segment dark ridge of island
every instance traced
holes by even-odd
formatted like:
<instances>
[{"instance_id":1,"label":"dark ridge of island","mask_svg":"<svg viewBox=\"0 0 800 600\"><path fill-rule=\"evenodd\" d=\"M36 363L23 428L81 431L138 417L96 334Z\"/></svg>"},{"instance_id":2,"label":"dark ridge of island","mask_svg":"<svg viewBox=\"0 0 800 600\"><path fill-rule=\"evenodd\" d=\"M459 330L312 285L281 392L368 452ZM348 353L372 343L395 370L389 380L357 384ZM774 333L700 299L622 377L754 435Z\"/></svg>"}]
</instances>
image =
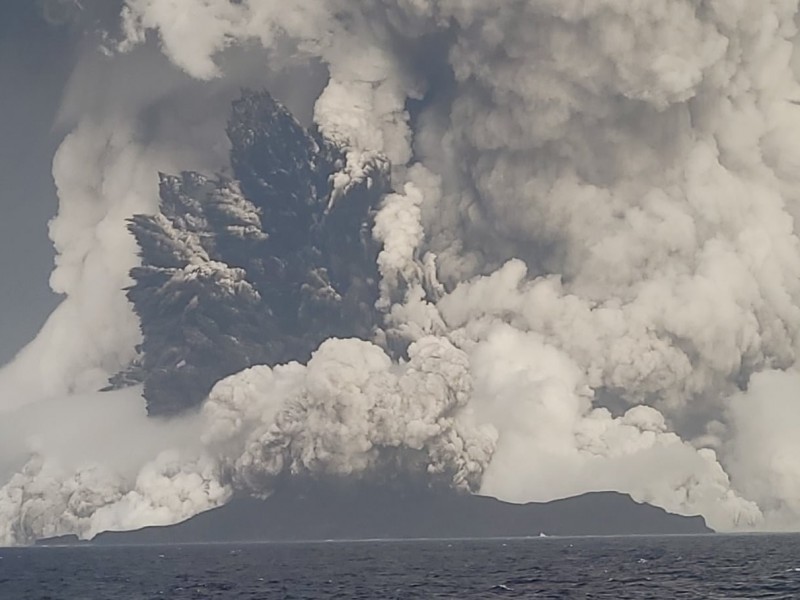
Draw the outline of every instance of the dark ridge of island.
<instances>
[{"instance_id":1,"label":"dark ridge of island","mask_svg":"<svg viewBox=\"0 0 800 600\"><path fill-rule=\"evenodd\" d=\"M282 489L265 499L238 497L223 506L195 516L179 524L122 532L104 532L90 543L105 545L280 541L349 540L440 538L473 538L551 536L629 535L665 535L714 533L700 516L686 517L673 514L651 505L638 503L625 494L614 492L594 492L544 503L513 504L488 497L451 492L427 490L399 491L395 490L333 487L322 490ZM67 536L41 541L44 546L77 543L76 537Z\"/></svg>"}]
</instances>

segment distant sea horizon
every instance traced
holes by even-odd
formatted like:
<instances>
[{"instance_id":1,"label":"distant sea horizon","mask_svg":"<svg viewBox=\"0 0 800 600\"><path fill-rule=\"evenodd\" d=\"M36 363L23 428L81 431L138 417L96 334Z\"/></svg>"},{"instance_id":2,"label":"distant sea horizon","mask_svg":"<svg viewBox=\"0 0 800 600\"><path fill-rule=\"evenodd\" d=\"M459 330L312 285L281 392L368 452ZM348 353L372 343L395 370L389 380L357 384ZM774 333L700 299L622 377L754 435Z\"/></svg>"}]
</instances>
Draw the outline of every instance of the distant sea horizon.
<instances>
[{"instance_id":1,"label":"distant sea horizon","mask_svg":"<svg viewBox=\"0 0 800 600\"><path fill-rule=\"evenodd\" d=\"M712 534L572 536L463 540L335 540L226 543L220 542L123 546L89 544L64 547L47 546L0 549L0 598L67 600L98 600L112 597L129 600L213 598L217 599L326 598L522 598L681 599L750 598L786 599L800 597L800 533L722 533Z\"/></svg>"}]
</instances>

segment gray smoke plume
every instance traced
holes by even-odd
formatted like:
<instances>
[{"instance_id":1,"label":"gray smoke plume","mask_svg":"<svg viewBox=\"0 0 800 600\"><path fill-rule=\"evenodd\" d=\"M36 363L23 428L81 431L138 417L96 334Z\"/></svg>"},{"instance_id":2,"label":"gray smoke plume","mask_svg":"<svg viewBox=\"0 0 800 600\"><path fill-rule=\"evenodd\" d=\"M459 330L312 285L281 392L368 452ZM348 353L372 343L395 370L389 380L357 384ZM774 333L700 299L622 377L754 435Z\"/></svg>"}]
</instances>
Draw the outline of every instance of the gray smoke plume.
<instances>
[{"instance_id":1,"label":"gray smoke plume","mask_svg":"<svg viewBox=\"0 0 800 600\"><path fill-rule=\"evenodd\" d=\"M203 463L194 481L267 490L282 475L365 473L382 467L394 449L406 449L451 480L509 500L540 500L596 489L616 489L682 514L702 513L714 528L800 528L800 471L793 463L800 314L800 239L797 234L800 121L797 49L798 0L735 3L657 0L645 4L619 0L419 1L401 0L195 1L126 0L113 65L138 64L153 77L145 95L123 80L95 100L59 152L54 169L63 207L51 230L61 256L52 283L69 297L36 340L0 377L4 407L98 386L133 359L138 325L121 291L136 260L135 245L125 231L126 218L157 211L156 171L225 170L224 152L204 152L222 137L220 103L232 99L234 83L276 80L275 72L302 73L303 62L321 67L287 79L314 93L304 99L321 134L341 148L345 160L330 181L338 198L382 160L391 163L393 192L384 197L374 225L383 331L373 341L325 341L308 365L257 367L218 383L202 411L208 420L203 449L181 454L181 470ZM5 534L12 542L71 527L41 509L27 534ZM32 463L2 493L35 488L40 463ZM154 493L153 514L185 517ZM180 79L152 53L154 42L184 77ZM450 358L415 364L433 346ZM88 515L108 501L95 498L81 505ZM221 102L193 102L200 90ZM98 530L92 525L77 528L83 536ZM63 349L79 339L80 352ZM12 521L28 522L4 508Z\"/></svg>"},{"instance_id":2,"label":"gray smoke plume","mask_svg":"<svg viewBox=\"0 0 800 600\"><path fill-rule=\"evenodd\" d=\"M255 367L220 382L212 391L202 412L210 425L203 442L224 449L219 453L238 487L261 492L272 488L274 479L284 474L349 476L369 473L392 461L420 463L425 473L459 488L477 489L493 450L493 430L479 430L462 410L469 402L473 388L467 355L444 339L428 337L411 344L408 363L397 367L379 347L364 341L331 339L323 343L305 367L295 364L275 368Z\"/></svg>"}]
</instances>

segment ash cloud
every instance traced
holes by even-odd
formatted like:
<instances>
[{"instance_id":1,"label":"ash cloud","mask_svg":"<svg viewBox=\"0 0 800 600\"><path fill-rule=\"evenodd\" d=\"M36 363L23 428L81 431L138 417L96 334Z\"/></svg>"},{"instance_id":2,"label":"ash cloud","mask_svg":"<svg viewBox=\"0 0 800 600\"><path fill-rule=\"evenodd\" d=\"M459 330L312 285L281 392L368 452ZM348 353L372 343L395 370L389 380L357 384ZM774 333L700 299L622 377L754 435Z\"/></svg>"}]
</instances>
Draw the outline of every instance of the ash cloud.
<instances>
[{"instance_id":1,"label":"ash cloud","mask_svg":"<svg viewBox=\"0 0 800 600\"><path fill-rule=\"evenodd\" d=\"M5 408L36 398L95 388L133 361L141 330L146 365L150 324L143 311L133 312L121 290L154 264L138 265L135 239L126 234L126 220L175 230L190 268L199 273L236 262L197 243L159 207L155 172L201 171L203 179L166 179L166 189L225 188L214 173L235 174L220 146L192 143L179 109L210 88L221 92L194 116L206 140L223 139L219 119L236 83L270 82L266 72L291 71L304 61L320 67L302 77L315 127L341 156L327 175L325 197L334 211L368 186L377 168L391 176L388 192L373 199L374 305L348 339L313 340L300 354L274 353L242 361L241 367L267 362L218 382L201 409L208 421L203 450L179 454L188 473L202 456L218 484L266 493L285 476L366 474L391 468L427 470L453 483L511 500L542 500L595 489L615 489L682 514L703 514L715 529L800 527L792 453L800 296L800 241L797 234L798 107L796 0L735 4L658 1L642 5L618 0L554 2L338 1L259 2L126 0L113 65L147 55L172 75L184 71L178 87L153 79L152 96L125 85L91 105L59 152L55 168L63 210L52 226L60 259L52 284L69 296L35 343L0 375L0 388L17 390ZM238 223L239 230L266 233L265 213L245 187L227 189L263 211ZM18 490L36 479L34 467L14 480ZM161 496L150 508L179 519ZM29 385L36 368L46 370L45 387ZM186 194L187 205L215 195L202 191ZM236 264L242 287L258 279ZM65 340L80 339L82 352L64 352ZM80 314L104 315L99 329ZM286 362L309 354L321 344L306 365ZM422 62L414 46L437 54ZM251 56L269 56L263 66L247 62ZM142 137L144 122L160 124ZM86 292L100 280L100 294ZM434 361L423 349L441 352Z\"/></svg>"},{"instance_id":2,"label":"ash cloud","mask_svg":"<svg viewBox=\"0 0 800 600\"><path fill-rule=\"evenodd\" d=\"M255 364L277 364L292 361L306 362L323 340L333 337L371 337L377 325L377 247L371 236L373 215L388 183L383 163L364 171L364 183L351 185L344 191L334 189L335 173L345 160L338 148L314 132L308 132L266 93L246 92L233 106L227 130L232 143L231 160L234 180L210 179L196 172L161 177L159 212L155 215L135 215L128 226L141 249L142 264L130 271L134 282L127 295L140 319L143 338L140 357L135 366L114 379L116 383L142 380L150 414L173 414L201 404L216 381Z\"/></svg>"},{"instance_id":3,"label":"ash cloud","mask_svg":"<svg viewBox=\"0 0 800 600\"><path fill-rule=\"evenodd\" d=\"M205 443L223 448L224 464L235 484L258 493L271 489L282 475L360 477L394 471L396 476L421 472L446 485L476 491L494 449L494 430L477 427L463 410L471 398L472 382L467 355L443 338L426 337L410 345L407 362L398 366L376 345L356 339L329 339L316 351L306 367L294 363L271 369L265 366L254 367L220 382L212 391L202 411L210 426L204 438Z\"/></svg>"}]
</instances>

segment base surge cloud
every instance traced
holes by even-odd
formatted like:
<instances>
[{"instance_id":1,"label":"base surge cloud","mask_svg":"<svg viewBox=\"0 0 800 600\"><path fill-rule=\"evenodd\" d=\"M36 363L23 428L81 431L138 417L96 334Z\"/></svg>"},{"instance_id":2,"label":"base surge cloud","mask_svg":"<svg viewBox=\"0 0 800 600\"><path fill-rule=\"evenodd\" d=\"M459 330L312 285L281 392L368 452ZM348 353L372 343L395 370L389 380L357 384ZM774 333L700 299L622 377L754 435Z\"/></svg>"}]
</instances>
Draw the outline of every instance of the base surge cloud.
<instances>
[{"instance_id":1,"label":"base surge cloud","mask_svg":"<svg viewBox=\"0 0 800 600\"><path fill-rule=\"evenodd\" d=\"M14 443L0 496L0 542L24 543L41 536L174 522L221 503L237 490L266 495L286 477L427 477L430 481L515 501L543 500L610 488L681 514L702 514L714 529L800 529L800 470L791 459L797 449L800 323L800 78L799 1L729 2L595 0L492 2L465 0L197 1L127 0L101 37L105 54L88 54L63 105L64 122L74 126L53 162L61 206L50 231L59 256L50 284L67 297L36 339L0 372L0 410L12 420L29 410L44 420L54 402L70 406L153 359L156 345L146 312L125 291L152 262L128 231L130 218L146 214L182 243L183 262L174 267L168 252L162 269L233 274L254 305L276 307L259 281L328 307L374 305L347 315L354 330L322 341L318 348L292 350L285 339L313 340L315 311L295 309L296 331L275 331L266 361L241 351L241 372L226 375L191 410L161 425L177 432L146 444L136 468L112 457L60 465L57 450ZM278 249L284 205L267 212L254 197L277 184L248 179L225 137L224 122L242 87L268 89L307 127L308 156L331 156L324 180L307 199L283 194L307 205L312 239L296 253ZM165 219L158 174L184 170L215 176L251 214L235 230L256 236L277 260L249 263L189 219ZM159 353L160 373L195 367L198 357L178 350ZM338 248L356 249L375 264L345 269L334 259ZM314 267L302 282L280 275L292 259ZM85 416L100 431L114 418ZM181 427L197 427L193 444L178 433ZM86 86L103 91L90 98L79 95ZM257 139L256 129L237 133L242 140ZM301 160L281 172L306 172Z\"/></svg>"}]
</instances>

